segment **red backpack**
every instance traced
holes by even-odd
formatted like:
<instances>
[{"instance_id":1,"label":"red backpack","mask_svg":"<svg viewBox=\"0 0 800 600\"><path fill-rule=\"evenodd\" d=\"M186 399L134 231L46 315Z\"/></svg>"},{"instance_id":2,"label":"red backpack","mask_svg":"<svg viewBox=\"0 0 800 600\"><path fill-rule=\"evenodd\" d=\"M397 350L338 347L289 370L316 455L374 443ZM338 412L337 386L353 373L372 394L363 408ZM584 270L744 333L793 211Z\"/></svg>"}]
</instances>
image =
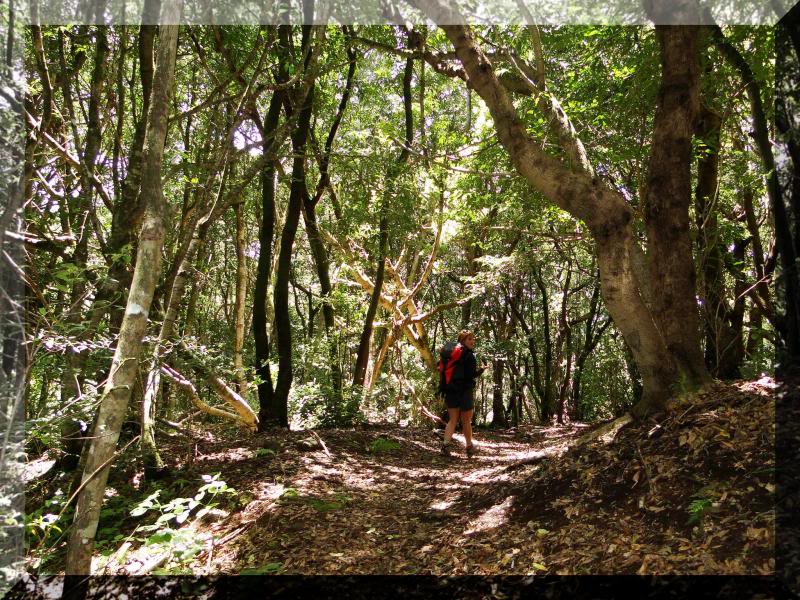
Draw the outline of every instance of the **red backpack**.
<instances>
[{"instance_id":1,"label":"red backpack","mask_svg":"<svg viewBox=\"0 0 800 600\"><path fill-rule=\"evenodd\" d=\"M438 365L440 375L439 380L439 393L443 394L449 391L457 391L459 385L463 377L463 367L461 359L464 348L460 343L452 342L447 342L440 350L440 359Z\"/></svg>"}]
</instances>

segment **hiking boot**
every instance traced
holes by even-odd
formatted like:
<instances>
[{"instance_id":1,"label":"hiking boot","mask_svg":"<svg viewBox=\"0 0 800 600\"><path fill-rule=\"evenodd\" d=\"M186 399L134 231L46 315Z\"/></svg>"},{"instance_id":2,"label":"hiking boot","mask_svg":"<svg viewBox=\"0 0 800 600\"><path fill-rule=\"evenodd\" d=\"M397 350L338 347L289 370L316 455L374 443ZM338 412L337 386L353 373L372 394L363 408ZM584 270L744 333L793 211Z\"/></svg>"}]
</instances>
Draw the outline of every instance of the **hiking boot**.
<instances>
[{"instance_id":1,"label":"hiking boot","mask_svg":"<svg viewBox=\"0 0 800 600\"><path fill-rule=\"evenodd\" d=\"M471 458L476 455L478 454L477 448L476 448L474 444L471 445L466 447L466 454L467 458Z\"/></svg>"},{"instance_id":2,"label":"hiking boot","mask_svg":"<svg viewBox=\"0 0 800 600\"><path fill-rule=\"evenodd\" d=\"M442 455L447 457L451 456L450 445L449 443L444 443L444 441L441 445L441 453Z\"/></svg>"}]
</instances>

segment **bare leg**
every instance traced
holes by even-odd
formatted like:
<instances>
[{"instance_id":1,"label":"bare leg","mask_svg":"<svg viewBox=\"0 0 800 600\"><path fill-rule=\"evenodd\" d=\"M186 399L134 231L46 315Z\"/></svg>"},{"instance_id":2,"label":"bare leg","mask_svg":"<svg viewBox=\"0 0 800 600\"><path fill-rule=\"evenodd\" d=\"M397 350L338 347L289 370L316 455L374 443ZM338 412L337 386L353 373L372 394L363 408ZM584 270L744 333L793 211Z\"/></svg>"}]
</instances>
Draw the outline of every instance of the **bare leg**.
<instances>
[{"instance_id":1,"label":"bare leg","mask_svg":"<svg viewBox=\"0 0 800 600\"><path fill-rule=\"evenodd\" d=\"M473 409L465 411L461 411L460 415L462 427L462 431L464 435L465 439L466 447L468 448L472 446L472 431L471 420L473 413Z\"/></svg>"},{"instance_id":2,"label":"bare leg","mask_svg":"<svg viewBox=\"0 0 800 600\"><path fill-rule=\"evenodd\" d=\"M456 408L448 408L448 413L449 419L445 429L444 438L444 443L447 444L450 442L455 431L459 418L460 409Z\"/></svg>"}]
</instances>

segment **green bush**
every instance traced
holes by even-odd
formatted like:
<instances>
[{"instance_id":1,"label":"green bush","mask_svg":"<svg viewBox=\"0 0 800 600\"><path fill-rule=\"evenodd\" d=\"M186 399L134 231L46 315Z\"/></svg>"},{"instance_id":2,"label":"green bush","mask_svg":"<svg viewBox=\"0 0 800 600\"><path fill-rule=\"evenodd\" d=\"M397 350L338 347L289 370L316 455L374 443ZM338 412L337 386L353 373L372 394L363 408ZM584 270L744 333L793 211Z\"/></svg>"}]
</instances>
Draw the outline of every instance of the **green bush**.
<instances>
[{"instance_id":1,"label":"green bush","mask_svg":"<svg viewBox=\"0 0 800 600\"><path fill-rule=\"evenodd\" d=\"M375 454L391 452L400 448L400 444L396 440L382 437L378 437L369 444L368 451Z\"/></svg>"}]
</instances>

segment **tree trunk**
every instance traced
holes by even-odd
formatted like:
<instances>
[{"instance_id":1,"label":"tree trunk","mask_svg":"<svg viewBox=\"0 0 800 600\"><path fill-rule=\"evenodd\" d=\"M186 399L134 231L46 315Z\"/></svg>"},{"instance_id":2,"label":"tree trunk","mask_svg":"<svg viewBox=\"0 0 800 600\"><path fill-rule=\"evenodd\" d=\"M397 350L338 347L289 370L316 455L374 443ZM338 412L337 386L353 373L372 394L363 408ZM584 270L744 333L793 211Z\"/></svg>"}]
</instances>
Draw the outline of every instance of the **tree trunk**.
<instances>
[{"instance_id":1,"label":"tree trunk","mask_svg":"<svg viewBox=\"0 0 800 600\"><path fill-rule=\"evenodd\" d=\"M556 205L586 223L595 238L604 298L610 314L631 348L642 373L645 388L638 412L643 414L661 409L671 394L670 386L676 381L673 361L646 305L641 290L646 287L639 280L635 269L636 245L631 228L632 213L624 198L616 191L609 188L601 180L567 168L557 159L543 152L535 141L528 134L507 94L498 81L490 62L477 45L470 29L462 25L443 25L443 29L455 47L458 56L468 76L468 84L479 93L486 103L492 115L498 137L518 171L537 189Z\"/></svg>"},{"instance_id":2,"label":"tree trunk","mask_svg":"<svg viewBox=\"0 0 800 600\"><path fill-rule=\"evenodd\" d=\"M541 421L544 425L549 423L556 410L555 401L555 369L553 355L554 344L552 340L549 307L550 301L547 287L541 275L540 270L536 270L533 275L541 295L542 319L542 326L544 338L544 362L542 366L542 389L543 393L541 401Z\"/></svg>"},{"instance_id":3,"label":"tree trunk","mask_svg":"<svg viewBox=\"0 0 800 600\"><path fill-rule=\"evenodd\" d=\"M314 199L307 194L303 200L303 214L306 230L320 285L322 310L326 333L334 399L334 403L338 406L342 400L343 376L338 354L338 336L335 330L334 310L331 301L332 286L330 279L330 264L328 252L321 238L316 212L316 208L324 190L330 186L328 168L334 140L350 98L356 66L356 54L348 42L347 51L349 62L345 85L333 123L326 139L325 150L320 163L320 177ZM313 320L309 298L309 336L313 335ZM345 29L345 34L349 37L349 29Z\"/></svg>"},{"instance_id":4,"label":"tree trunk","mask_svg":"<svg viewBox=\"0 0 800 600\"><path fill-rule=\"evenodd\" d=\"M564 424L565 409L569 395L571 381L573 356L572 347L572 330L569 324L567 324L564 336L564 344L566 351L566 363L560 388L557 415L557 420L559 424Z\"/></svg>"},{"instance_id":5,"label":"tree trunk","mask_svg":"<svg viewBox=\"0 0 800 600\"><path fill-rule=\"evenodd\" d=\"M703 105L698 126L698 137L702 143L697 164L697 184L695 190L695 211L698 233L698 252L701 283L697 292L702 299L705 336L705 364L713 376L722 379L733 379L739 377L740 355L738 361L734 356L735 339L736 335L730 324L730 311L726 299L722 251L719 236L717 199L721 117Z\"/></svg>"},{"instance_id":6,"label":"tree trunk","mask_svg":"<svg viewBox=\"0 0 800 600\"><path fill-rule=\"evenodd\" d=\"M363 386L365 381L370 351L370 346L373 328L373 323L376 316L385 277L385 264L387 256L388 238L388 202L387 198L388 192L384 192L381 200L379 228L379 247L378 260L374 285L367 310L363 327L359 342L354 370L353 386Z\"/></svg>"},{"instance_id":7,"label":"tree trunk","mask_svg":"<svg viewBox=\"0 0 800 600\"><path fill-rule=\"evenodd\" d=\"M302 98L296 127L291 137L292 149L294 154L290 192L280 242L274 291L275 327L279 369L272 401L268 406L263 418L269 423L288 428L288 398L292 382L292 335L289 311L289 285L293 247L302 207L303 199L308 193L306 185L306 144L309 132L315 86L313 82ZM304 53L309 46L312 30L310 25L303 27L303 40L300 47ZM308 73L311 56L310 52L306 55L305 72Z\"/></svg>"},{"instance_id":8,"label":"tree trunk","mask_svg":"<svg viewBox=\"0 0 800 600\"><path fill-rule=\"evenodd\" d=\"M492 427L499 428L508 427L508 422L505 414L503 398L503 379L505 360L501 358L497 358L493 360L493 366L492 411L493 412L492 421Z\"/></svg>"},{"instance_id":9,"label":"tree trunk","mask_svg":"<svg viewBox=\"0 0 800 600\"><path fill-rule=\"evenodd\" d=\"M700 321L695 295L695 275L689 227L689 207L692 199L691 186L692 141L699 109L699 44L701 28L696 26L658 26L655 31L660 45L662 74L655 119L644 212L647 230L652 286L660 292L653 297L653 314L684 384L692 388L709 380L700 345Z\"/></svg>"},{"instance_id":10,"label":"tree trunk","mask_svg":"<svg viewBox=\"0 0 800 600\"><path fill-rule=\"evenodd\" d=\"M274 161L269 159L261 173L262 193L262 206L261 223L259 231L259 253L256 279L253 297L253 314L252 323L254 339L255 361L255 371L258 382L259 414L260 429L265 429L274 392L269 359L269 323L267 311L268 293L272 267L272 249L275 226L275 179L276 169ZM277 147L275 136L283 103L284 91L275 91L272 96L264 124L264 142L263 153L267 158Z\"/></svg>"},{"instance_id":11,"label":"tree trunk","mask_svg":"<svg viewBox=\"0 0 800 600\"><path fill-rule=\"evenodd\" d=\"M307 194L303 203L303 211L304 221L311 251L320 284L322 311L328 348L328 359L330 363L331 375L334 397L334 402L338 404L342 397L342 371L338 361L337 340L333 306L331 302L331 294L333 290L330 278L330 263L327 250L320 236L316 213L316 204ZM312 325L310 320L309 325L310 333Z\"/></svg>"},{"instance_id":12,"label":"tree trunk","mask_svg":"<svg viewBox=\"0 0 800 600\"><path fill-rule=\"evenodd\" d=\"M102 396L82 481L83 487L78 498L73 526L70 535L65 569L66 575L89 575L94 542L108 475L137 370L149 311L159 272L165 225L166 205L162 192L161 169L164 146L168 124L167 118L173 95L178 25L162 25L157 63L143 163L142 192L148 199L149 206L139 238L136 267L109 377ZM177 2L164 4L163 22L176 23L179 17L181 5Z\"/></svg>"},{"instance_id":13,"label":"tree trunk","mask_svg":"<svg viewBox=\"0 0 800 600\"><path fill-rule=\"evenodd\" d=\"M111 228L107 243L112 262L109 268L109 277L118 284L116 289L120 292L113 291L105 300L111 300L111 326L114 331L118 329L123 318L122 291L129 288L134 266L133 247L137 231L142 222L147 204L147 200L140 192L142 172L143 151L152 91L154 44L157 26L150 24L144 24L139 27L138 46L138 58L142 97L142 104L140 116L135 125L133 137L127 155L128 161L126 174L121 186L120 197L116 199ZM145 0L145 15L152 14L159 0Z\"/></svg>"},{"instance_id":14,"label":"tree trunk","mask_svg":"<svg viewBox=\"0 0 800 600\"><path fill-rule=\"evenodd\" d=\"M246 239L246 230L244 218L244 202L239 202L235 205L236 227L236 255L237 259L235 311L235 325L233 349L234 353L234 367L236 380L235 384L236 390L239 394L244 394L247 386L245 376L243 358L243 352L245 325L245 308L247 285L247 266L245 253Z\"/></svg>"},{"instance_id":15,"label":"tree trunk","mask_svg":"<svg viewBox=\"0 0 800 600\"><path fill-rule=\"evenodd\" d=\"M742 201L741 205L744 210L747 227L752 241L753 262L757 283L754 291L758 296L761 302L754 302L754 309L756 313L756 318L751 320L755 327L759 329L762 316L766 316L771 322L775 321L773 302L769 282L771 275L766 268L764 251L753 202L753 189L748 185L741 192Z\"/></svg>"}]
</instances>

